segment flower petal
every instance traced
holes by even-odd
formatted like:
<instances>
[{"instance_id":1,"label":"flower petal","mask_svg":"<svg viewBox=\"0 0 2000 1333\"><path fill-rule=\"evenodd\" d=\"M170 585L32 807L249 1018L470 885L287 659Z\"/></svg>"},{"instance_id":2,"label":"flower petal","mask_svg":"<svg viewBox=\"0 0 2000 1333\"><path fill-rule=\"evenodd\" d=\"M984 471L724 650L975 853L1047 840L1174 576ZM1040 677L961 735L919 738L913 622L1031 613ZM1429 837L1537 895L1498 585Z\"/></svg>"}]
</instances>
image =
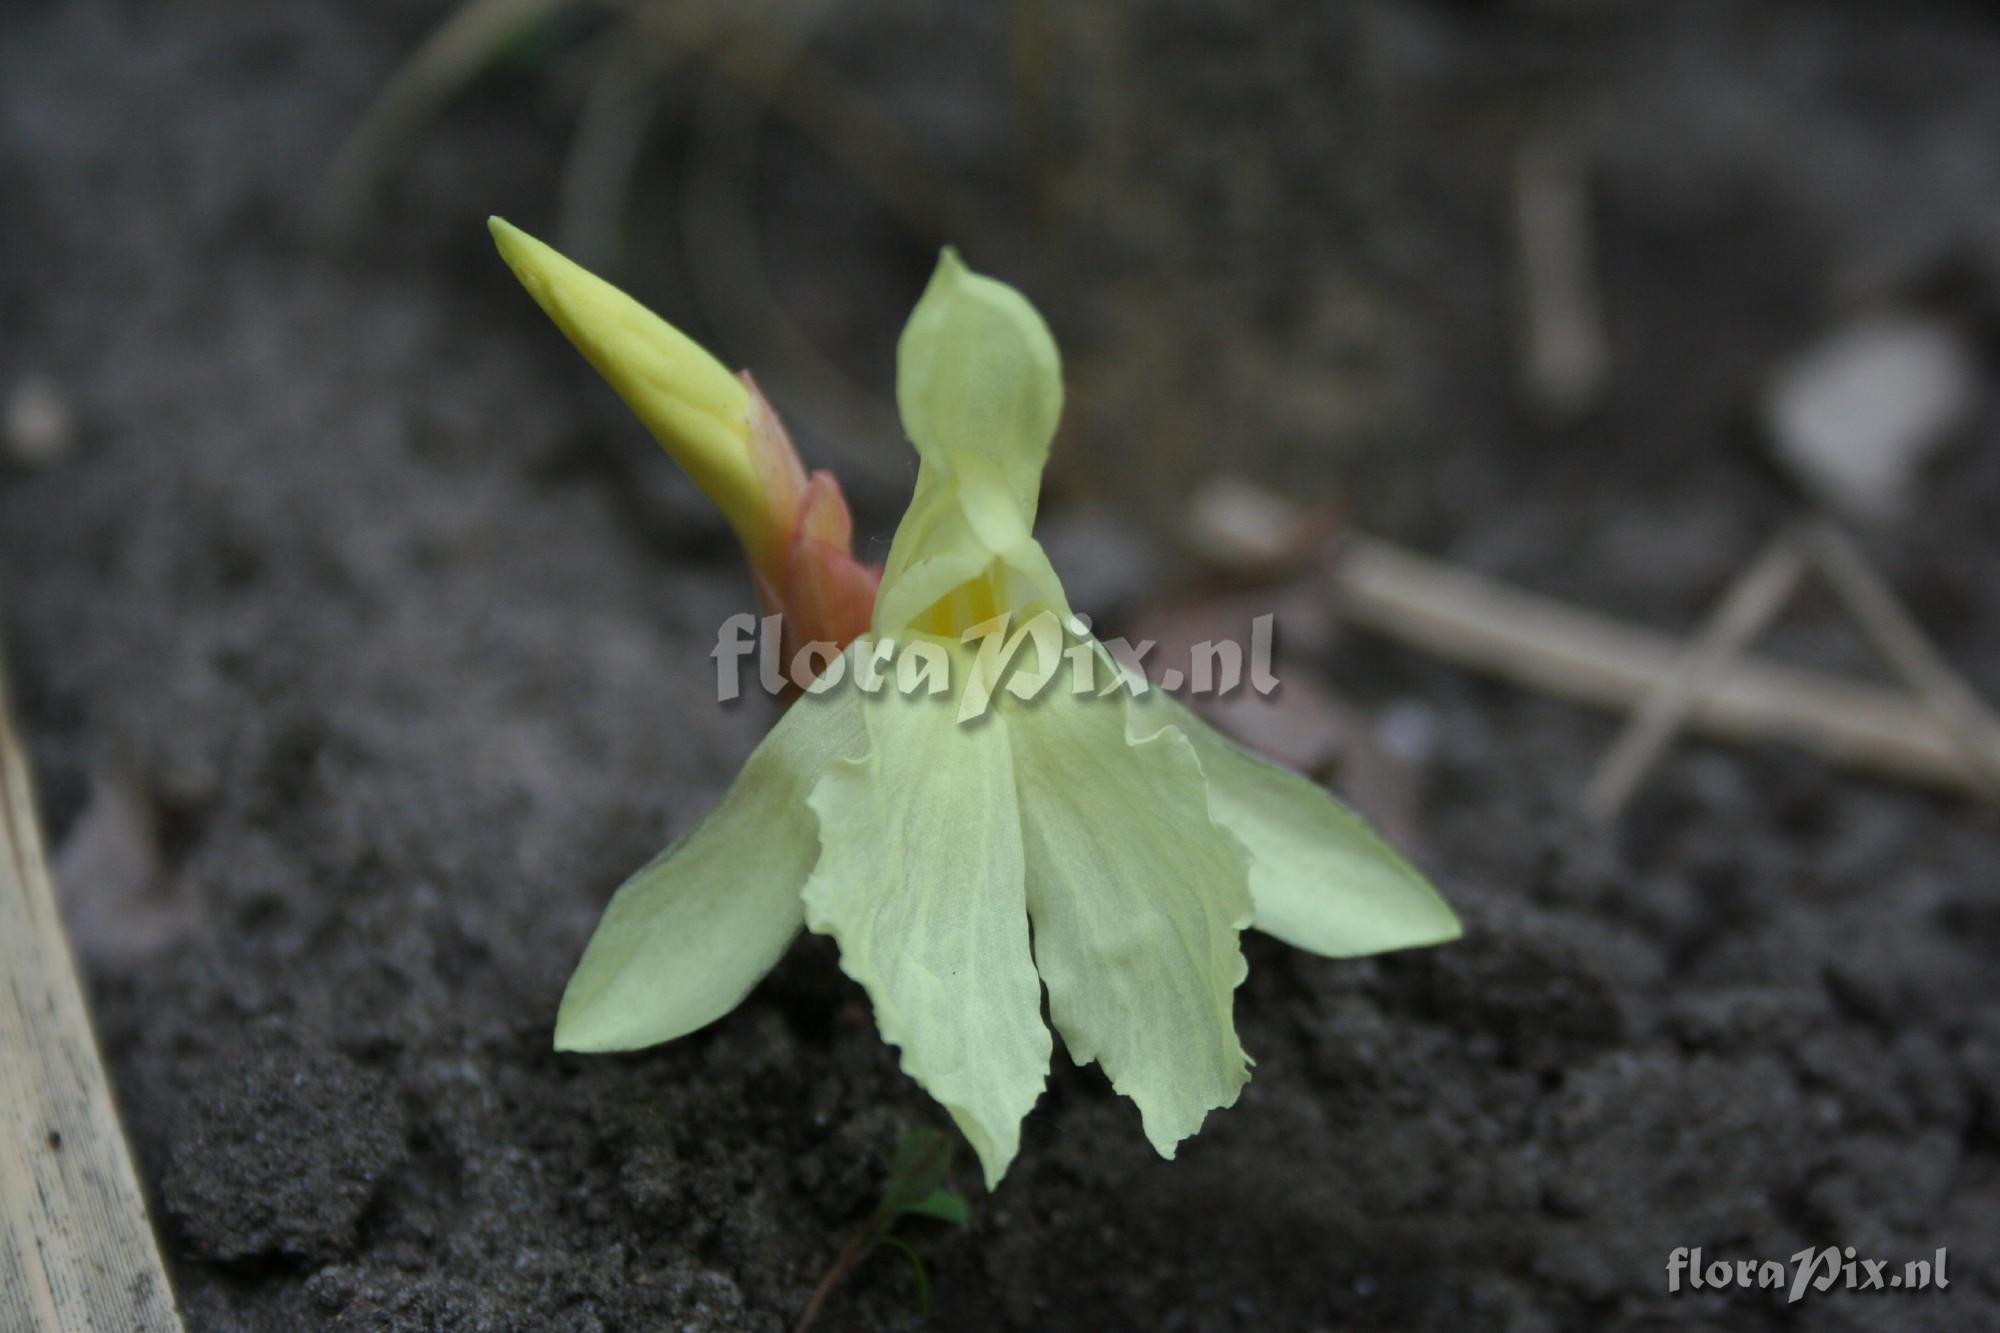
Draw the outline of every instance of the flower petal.
<instances>
[{"instance_id":1,"label":"flower petal","mask_svg":"<svg viewBox=\"0 0 2000 1333\"><path fill-rule=\"evenodd\" d=\"M809 928L838 939L842 969L868 990L881 1036L902 1049L902 1068L948 1110L981 1159L989 1189L998 1183L1018 1149L1020 1121L1038 1098L1046 1079L1052 1041L1040 1016L1040 987L1030 950L1021 832L1007 732L992 721L958 727L949 696L906 695L888 688L862 698L869 748L866 758L832 765L811 793L823 851L802 896Z\"/></svg>"},{"instance_id":2,"label":"flower petal","mask_svg":"<svg viewBox=\"0 0 2000 1333\"><path fill-rule=\"evenodd\" d=\"M1175 728L1192 742L1207 777L1210 808L1216 820L1242 841L1251 855L1250 889L1255 905L1255 927L1293 946L1328 957L1344 958L1437 944L1458 938L1462 930L1455 914L1429 882L1352 811L1313 782L1245 751L1170 697L1153 690L1133 705L1140 729Z\"/></svg>"},{"instance_id":3,"label":"flower petal","mask_svg":"<svg viewBox=\"0 0 2000 1333\"><path fill-rule=\"evenodd\" d=\"M998 467L1027 522L1033 523L1045 463L1063 403L1060 359L1053 338L1039 314L1020 292L997 280L973 273L948 246L898 342L897 402L905 430L928 465L949 473L958 455L982 456Z\"/></svg>"},{"instance_id":4,"label":"flower petal","mask_svg":"<svg viewBox=\"0 0 2000 1333\"><path fill-rule=\"evenodd\" d=\"M563 997L554 1042L565 1052L637 1049L690 1033L732 1010L782 955L803 921L799 895L818 853L817 828L805 800L814 781L834 760L863 752L866 743L857 693L847 690L803 697L791 707L755 750L718 807L623 885L611 900Z\"/></svg>"},{"instance_id":5,"label":"flower petal","mask_svg":"<svg viewBox=\"0 0 2000 1333\"><path fill-rule=\"evenodd\" d=\"M1067 620L1068 610L1063 588L1042 547L1032 536L1029 515L1022 512L998 471L989 461L975 456L961 459L961 466L947 475L924 463L916 492L894 538L874 608L873 629L878 637L899 637L941 598L997 565L1022 591L1017 603L1006 609L1050 608Z\"/></svg>"},{"instance_id":6,"label":"flower petal","mask_svg":"<svg viewBox=\"0 0 2000 1333\"><path fill-rule=\"evenodd\" d=\"M1233 1029L1233 993L1248 972L1238 937L1253 915L1243 850L1210 816L1200 762L1187 739L1168 726L1138 740L1128 734L1129 695L1075 695L1059 687L1022 706L1003 706L1001 714L1013 742L1026 845L1036 962L1049 991L1051 1016L1077 1064L1100 1061L1115 1087L1138 1103L1149 1141L1170 1159L1179 1140L1197 1132L1209 1110L1232 1104L1249 1077L1248 1061Z\"/></svg>"}]
</instances>

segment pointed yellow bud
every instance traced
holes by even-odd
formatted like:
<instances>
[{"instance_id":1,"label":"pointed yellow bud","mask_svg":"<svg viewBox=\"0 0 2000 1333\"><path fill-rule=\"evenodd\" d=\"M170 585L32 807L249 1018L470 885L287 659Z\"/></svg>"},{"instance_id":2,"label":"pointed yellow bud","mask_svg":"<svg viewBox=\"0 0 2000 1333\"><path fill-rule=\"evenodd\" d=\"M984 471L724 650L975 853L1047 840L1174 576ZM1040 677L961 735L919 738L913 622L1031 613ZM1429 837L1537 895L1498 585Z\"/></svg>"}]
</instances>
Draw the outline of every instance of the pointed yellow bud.
<instances>
[{"instance_id":1,"label":"pointed yellow bud","mask_svg":"<svg viewBox=\"0 0 2000 1333\"><path fill-rule=\"evenodd\" d=\"M489 228L504 260L534 299L728 519L751 558L759 567L769 562L789 537L753 457L751 395L746 386L703 348L622 291L567 259L555 250L496 216L489 219Z\"/></svg>"}]
</instances>

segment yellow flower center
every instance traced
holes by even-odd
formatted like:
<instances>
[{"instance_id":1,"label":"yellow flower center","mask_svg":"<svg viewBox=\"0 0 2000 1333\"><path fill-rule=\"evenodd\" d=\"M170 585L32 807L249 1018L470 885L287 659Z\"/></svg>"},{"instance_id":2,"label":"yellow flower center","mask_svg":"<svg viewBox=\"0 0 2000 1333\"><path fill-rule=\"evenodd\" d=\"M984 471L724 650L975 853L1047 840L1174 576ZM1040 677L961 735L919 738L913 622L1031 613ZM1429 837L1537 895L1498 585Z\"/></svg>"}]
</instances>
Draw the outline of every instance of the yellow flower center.
<instances>
[{"instance_id":1,"label":"yellow flower center","mask_svg":"<svg viewBox=\"0 0 2000 1333\"><path fill-rule=\"evenodd\" d=\"M1017 623L1049 605L1031 584L997 560L989 563L979 576L962 583L930 605L911 622L910 629L958 642L968 631L1004 615L1011 615Z\"/></svg>"}]
</instances>

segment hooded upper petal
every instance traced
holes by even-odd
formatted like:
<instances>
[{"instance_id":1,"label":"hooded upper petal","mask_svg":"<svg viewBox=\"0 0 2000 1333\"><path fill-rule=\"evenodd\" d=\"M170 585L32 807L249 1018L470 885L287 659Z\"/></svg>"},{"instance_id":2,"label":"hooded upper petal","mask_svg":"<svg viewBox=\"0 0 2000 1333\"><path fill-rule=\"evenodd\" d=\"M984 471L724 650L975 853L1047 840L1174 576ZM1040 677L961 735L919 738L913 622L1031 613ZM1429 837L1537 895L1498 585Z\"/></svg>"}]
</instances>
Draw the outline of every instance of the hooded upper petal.
<instances>
[{"instance_id":1,"label":"hooded upper petal","mask_svg":"<svg viewBox=\"0 0 2000 1333\"><path fill-rule=\"evenodd\" d=\"M950 700L886 689L862 697L868 749L865 757L834 764L814 787L810 800L819 821L821 854L803 893L809 928L837 938L842 969L867 990L881 1037L902 1049L902 1068L947 1109L980 1158L989 1189L998 1182L1018 1150L1020 1122L1043 1090L1052 1043L1040 1013L1040 985L1030 951L1022 833L1008 732L991 718L969 728L956 725Z\"/></svg>"},{"instance_id":2,"label":"hooded upper petal","mask_svg":"<svg viewBox=\"0 0 2000 1333\"><path fill-rule=\"evenodd\" d=\"M800 893L819 853L818 830L806 800L815 780L836 760L866 751L859 697L850 690L806 697L787 711L750 757L718 807L625 883L613 896L562 999L554 1040L559 1051L632 1050L690 1033L732 1010L782 955L803 921Z\"/></svg>"},{"instance_id":3,"label":"hooded upper petal","mask_svg":"<svg viewBox=\"0 0 2000 1333\"><path fill-rule=\"evenodd\" d=\"M1026 523L1033 524L1042 474L1063 404L1060 358L1053 338L1038 312L1017 289L969 270L948 246L899 340L897 352L897 401L904 428L928 468L948 475L963 455L984 458L998 470Z\"/></svg>"},{"instance_id":4,"label":"hooded upper petal","mask_svg":"<svg viewBox=\"0 0 2000 1333\"><path fill-rule=\"evenodd\" d=\"M893 638L913 629L949 637L996 614L1045 607L1067 614L1060 584L1032 532L1042 474L1062 404L1060 361L1046 324L1021 294L1003 283L972 273L948 247L899 341L897 395L904 426L922 459L915 494L892 543L872 621L876 635Z\"/></svg>"}]
</instances>

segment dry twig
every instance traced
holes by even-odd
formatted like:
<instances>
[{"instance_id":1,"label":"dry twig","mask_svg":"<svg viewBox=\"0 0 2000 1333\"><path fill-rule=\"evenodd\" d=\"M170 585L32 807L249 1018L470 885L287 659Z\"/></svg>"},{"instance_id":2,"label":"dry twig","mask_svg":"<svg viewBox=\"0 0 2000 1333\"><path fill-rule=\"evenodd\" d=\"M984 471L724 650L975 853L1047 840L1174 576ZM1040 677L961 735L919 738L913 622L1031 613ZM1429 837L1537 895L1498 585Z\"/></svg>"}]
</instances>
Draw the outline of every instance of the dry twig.
<instances>
[{"instance_id":1,"label":"dry twig","mask_svg":"<svg viewBox=\"0 0 2000 1333\"><path fill-rule=\"evenodd\" d=\"M1788 530L1771 539L1761 554L1739 574L1702 628L1687 645L1664 682L1645 697L1585 787L1582 806L1591 817L1606 822L1614 818L1669 745L1687 717L1716 680L1787 603L1805 571L1805 560L1797 534Z\"/></svg>"},{"instance_id":2,"label":"dry twig","mask_svg":"<svg viewBox=\"0 0 2000 1333\"><path fill-rule=\"evenodd\" d=\"M652 43L635 43L623 25L606 35L592 57L592 73L564 161L560 186L557 233L561 250L579 263L594 270L609 267L614 259L627 195L646 141L648 127L660 105L660 87L683 53L658 49Z\"/></svg>"},{"instance_id":3,"label":"dry twig","mask_svg":"<svg viewBox=\"0 0 2000 1333\"><path fill-rule=\"evenodd\" d=\"M337 237L352 229L370 205L383 176L407 153L412 142L455 94L471 81L507 40L569 5L573 0L468 0L438 27L399 70L344 143L322 183L314 210L316 226Z\"/></svg>"},{"instance_id":4,"label":"dry twig","mask_svg":"<svg viewBox=\"0 0 2000 1333\"><path fill-rule=\"evenodd\" d=\"M1354 535L1333 566L1336 589L1350 620L1448 660L1562 697L1625 711L1670 683L1683 654L1674 639L1523 591L1374 539ZM1930 707L1903 694L1814 672L1747 660L1717 671L1712 686L1687 709L1691 727L1726 739L1787 741L1832 763L1927 785L1980 795L1988 790L1980 768L1967 758L1963 740L1938 725Z\"/></svg>"},{"instance_id":5,"label":"dry twig","mask_svg":"<svg viewBox=\"0 0 2000 1333\"><path fill-rule=\"evenodd\" d=\"M1853 538L1832 521L1821 519L1806 527L1803 538L1811 557L1879 652L1924 702L1944 733L1953 739L1986 783L1989 794L2000 794L2000 721L1936 648L1885 579L1874 568Z\"/></svg>"},{"instance_id":6,"label":"dry twig","mask_svg":"<svg viewBox=\"0 0 2000 1333\"><path fill-rule=\"evenodd\" d=\"M1518 156L1514 195L1522 327L1522 376L1534 401L1552 414L1567 415L1584 410L1598 397L1608 370L1609 356L1591 238L1589 203L1582 168L1573 153L1544 140L1524 147Z\"/></svg>"},{"instance_id":7,"label":"dry twig","mask_svg":"<svg viewBox=\"0 0 2000 1333\"><path fill-rule=\"evenodd\" d=\"M885 482L901 472L882 450L857 443L898 437L898 427L884 406L826 355L774 291L761 258L750 190L769 101L744 85L744 57L732 53L738 48L754 48L759 81L783 87L790 63L802 60L816 19L823 16L828 0L805 6L784 6L781 13L764 21L772 6L765 4L720 44L695 108L684 217L689 274L703 310L731 348L770 372L762 377L787 404L788 419L812 427L821 456L849 480L864 476Z\"/></svg>"}]
</instances>

